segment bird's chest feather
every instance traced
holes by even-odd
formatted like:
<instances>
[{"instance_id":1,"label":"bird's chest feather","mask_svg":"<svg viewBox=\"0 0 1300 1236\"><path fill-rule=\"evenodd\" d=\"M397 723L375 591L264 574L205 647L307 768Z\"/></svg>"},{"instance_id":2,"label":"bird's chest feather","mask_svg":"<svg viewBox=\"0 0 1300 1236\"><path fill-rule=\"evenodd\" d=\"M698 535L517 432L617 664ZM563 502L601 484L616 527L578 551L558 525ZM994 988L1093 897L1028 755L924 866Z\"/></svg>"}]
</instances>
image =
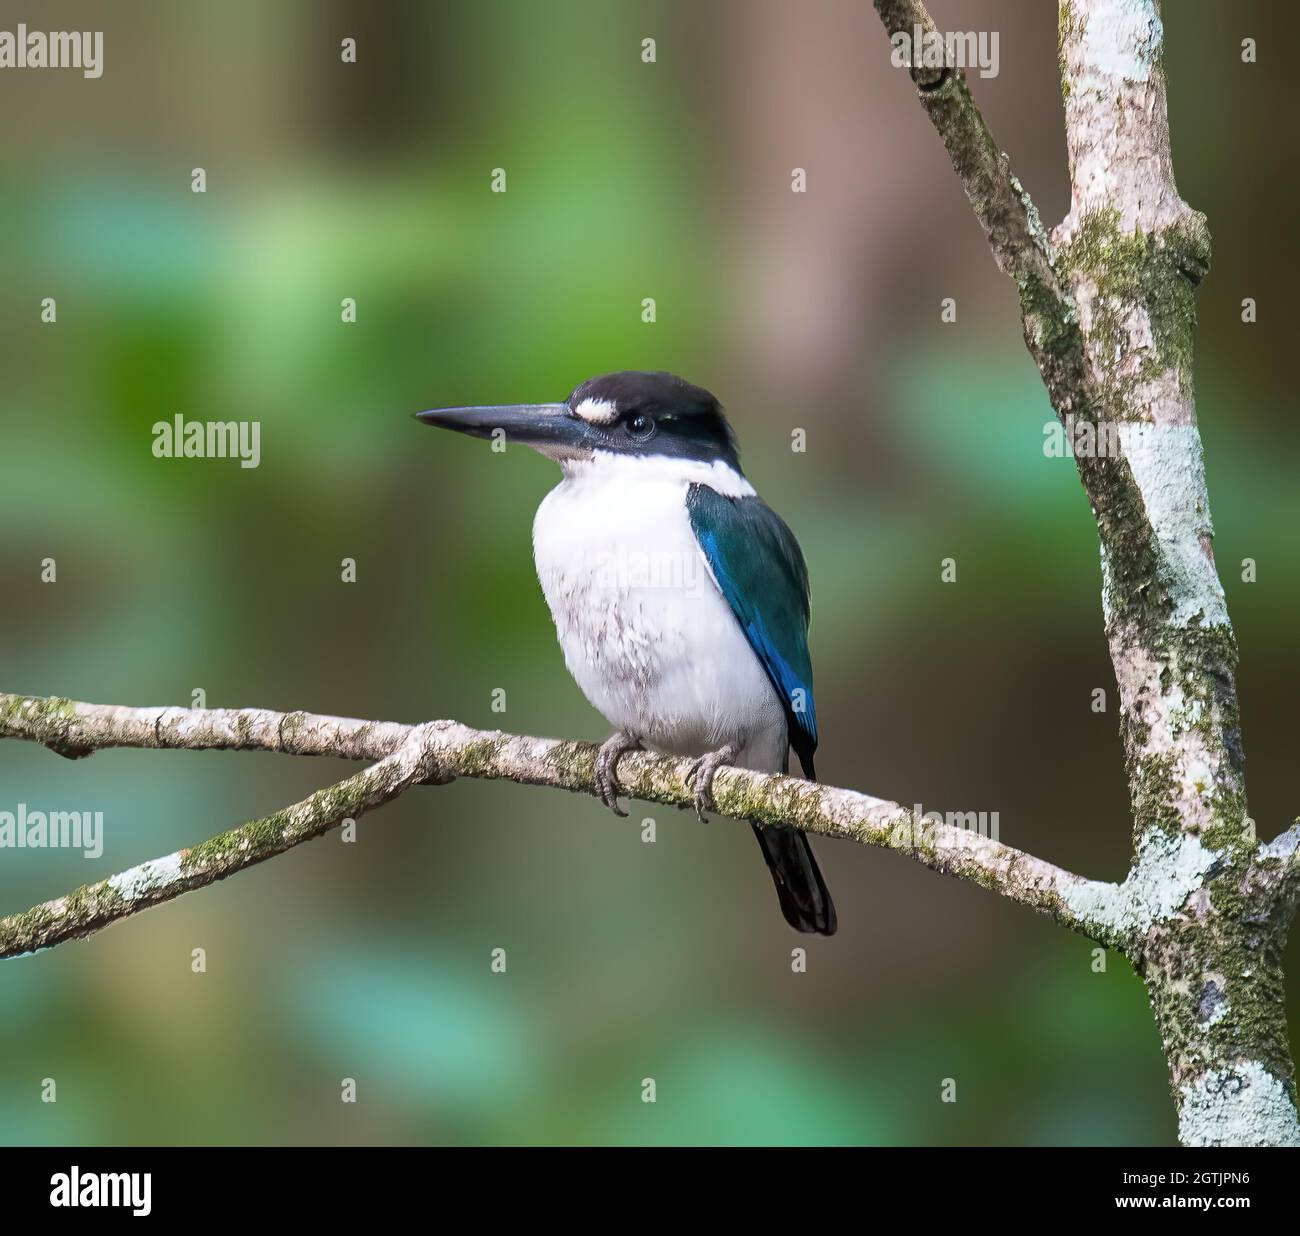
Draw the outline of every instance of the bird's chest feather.
<instances>
[{"instance_id":1,"label":"bird's chest feather","mask_svg":"<svg viewBox=\"0 0 1300 1236\"><path fill-rule=\"evenodd\" d=\"M739 625L712 578L689 521L685 502L689 478L629 467L567 479L542 502L533 527L536 566L568 668L590 701L616 726L632 729L660 748L688 753L735 739L740 732L773 723L773 707L780 716L779 704Z\"/></svg>"},{"instance_id":2,"label":"bird's chest feather","mask_svg":"<svg viewBox=\"0 0 1300 1236\"><path fill-rule=\"evenodd\" d=\"M537 572L570 667L583 684L593 673L612 686L644 691L662 677L664 666L686 655L690 632L713 599L705 596L704 587L715 590L686 515L684 484L640 482L627 489L612 482L568 479L544 500L533 527Z\"/></svg>"}]
</instances>

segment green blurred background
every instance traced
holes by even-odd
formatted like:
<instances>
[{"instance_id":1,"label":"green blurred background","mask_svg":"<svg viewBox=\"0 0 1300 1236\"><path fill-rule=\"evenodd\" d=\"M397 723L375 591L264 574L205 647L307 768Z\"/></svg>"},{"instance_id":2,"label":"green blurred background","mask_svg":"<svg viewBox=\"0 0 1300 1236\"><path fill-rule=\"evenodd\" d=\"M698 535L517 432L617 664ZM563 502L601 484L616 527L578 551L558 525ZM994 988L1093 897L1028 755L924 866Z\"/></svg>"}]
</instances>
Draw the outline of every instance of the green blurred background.
<instances>
[{"instance_id":1,"label":"green blurred background","mask_svg":"<svg viewBox=\"0 0 1300 1236\"><path fill-rule=\"evenodd\" d=\"M998 811L1002 839L1090 875L1119 879L1129 858L1129 828L1092 521L1072 465L1041 450L1050 410L1021 341L1016 306L867 1L667 3L137 3L0 6L0 26L105 30L105 74L0 71L0 219L7 245L0 299L0 559L3 689L117 703L292 708L409 721L440 717L527 733L602 738L606 728L568 679L532 569L531 513L558 475L546 460L422 430L409 414L440 403L555 400L591 374L628 367L673 369L719 393L740 433L749 476L801 537L811 567L822 777L929 809ZM819 844L843 925L830 942L788 933L747 828L637 804L625 823L584 797L469 781L413 793L363 821L354 845L334 835L83 942L0 965L0 1142L272 1143L1170 1143L1176 1132L1163 1061L1141 985L1120 957L1095 974L1090 943L981 891L847 842ZM1212 223L1215 268L1202 289L1197 379L1220 566L1238 634L1252 813L1270 837L1300 809L1294 783L1298 493L1289 311L1296 263L1292 3L1166 4L1173 147L1182 192ZM14 742L0 746L0 805L105 811L105 853L0 850L0 913L18 909L289 803L351 767L261 754L113 751L76 763ZM1047 220L1068 202L1052 4L935 2L940 27L999 29L1001 73L974 92ZM153 458L151 425L174 417L262 422L262 464ZM1244 36L1259 40L1259 64L1240 62ZM358 64L340 62L342 38L358 39ZM809 946L808 973L791 973L797 944ZM940 583L942 558L958 560L958 583ZM341 1078L357 1079L358 1102L340 1103Z\"/></svg>"}]
</instances>

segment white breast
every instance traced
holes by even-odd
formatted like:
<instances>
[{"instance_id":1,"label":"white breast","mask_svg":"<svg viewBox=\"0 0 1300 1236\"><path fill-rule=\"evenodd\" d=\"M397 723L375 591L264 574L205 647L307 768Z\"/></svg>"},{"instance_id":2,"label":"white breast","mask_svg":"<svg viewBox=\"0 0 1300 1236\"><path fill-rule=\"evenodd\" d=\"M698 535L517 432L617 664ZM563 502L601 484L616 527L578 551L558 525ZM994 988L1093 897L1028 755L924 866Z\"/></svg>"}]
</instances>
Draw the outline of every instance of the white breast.
<instances>
[{"instance_id":1,"label":"white breast","mask_svg":"<svg viewBox=\"0 0 1300 1236\"><path fill-rule=\"evenodd\" d=\"M787 753L786 727L781 702L712 577L689 523L685 502L689 484L700 481L734 497L755 492L732 468L669 459L597 455L594 460L570 463L564 481L545 498L536 515L533 532L536 567L569 670L588 699L614 727L631 730L652 749L683 755L701 754L732 742L742 745L741 765L774 770L784 767Z\"/></svg>"}]
</instances>

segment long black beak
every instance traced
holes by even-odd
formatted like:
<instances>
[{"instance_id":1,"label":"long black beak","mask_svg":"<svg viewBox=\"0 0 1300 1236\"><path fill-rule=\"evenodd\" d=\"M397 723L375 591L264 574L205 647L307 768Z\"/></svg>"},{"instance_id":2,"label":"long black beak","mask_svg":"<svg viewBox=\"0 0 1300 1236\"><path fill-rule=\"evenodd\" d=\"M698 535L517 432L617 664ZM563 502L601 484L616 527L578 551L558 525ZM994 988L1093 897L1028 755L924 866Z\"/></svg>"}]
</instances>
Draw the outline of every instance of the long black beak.
<instances>
[{"instance_id":1,"label":"long black beak","mask_svg":"<svg viewBox=\"0 0 1300 1236\"><path fill-rule=\"evenodd\" d=\"M585 453L589 449L588 438L590 428L586 422L572 415L566 403L463 407L436 409L417 413L415 418L425 424L457 431L474 437L491 439L499 431L507 441L529 445L548 455L556 457Z\"/></svg>"}]
</instances>

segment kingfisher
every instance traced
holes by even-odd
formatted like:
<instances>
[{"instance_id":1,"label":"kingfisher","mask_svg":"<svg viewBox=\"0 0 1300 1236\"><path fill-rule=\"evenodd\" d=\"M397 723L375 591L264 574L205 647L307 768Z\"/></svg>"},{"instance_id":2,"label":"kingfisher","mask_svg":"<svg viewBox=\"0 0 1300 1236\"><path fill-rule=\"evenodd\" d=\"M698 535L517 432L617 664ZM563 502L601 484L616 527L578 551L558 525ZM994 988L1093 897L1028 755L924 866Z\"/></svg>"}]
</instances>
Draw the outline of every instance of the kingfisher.
<instances>
[{"instance_id":1,"label":"kingfisher","mask_svg":"<svg viewBox=\"0 0 1300 1236\"><path fill-rule=\"evenodd\" d=\"M810 614L808 573L800 546L786 523L760 498L741 470L737 439L715 395L667 372L624 371L588 379L560 403L441 408L416 414L426 424L497 442L523 443L560 464L563 479L541 502L533 524L534 563L568 669L585 696L615 730L596 755L595 778L599 799L619 816L617 765L623 753L639 749L693 759L686 781L700 819L715 810L713 778L725 766L786 773L792 747L806 778L812 781L818 736L807 638ZM833 903L806 834L789 826L753 827L788 923L798 931L831 936L838 925Z\"/></svg>"}]
</instances>

